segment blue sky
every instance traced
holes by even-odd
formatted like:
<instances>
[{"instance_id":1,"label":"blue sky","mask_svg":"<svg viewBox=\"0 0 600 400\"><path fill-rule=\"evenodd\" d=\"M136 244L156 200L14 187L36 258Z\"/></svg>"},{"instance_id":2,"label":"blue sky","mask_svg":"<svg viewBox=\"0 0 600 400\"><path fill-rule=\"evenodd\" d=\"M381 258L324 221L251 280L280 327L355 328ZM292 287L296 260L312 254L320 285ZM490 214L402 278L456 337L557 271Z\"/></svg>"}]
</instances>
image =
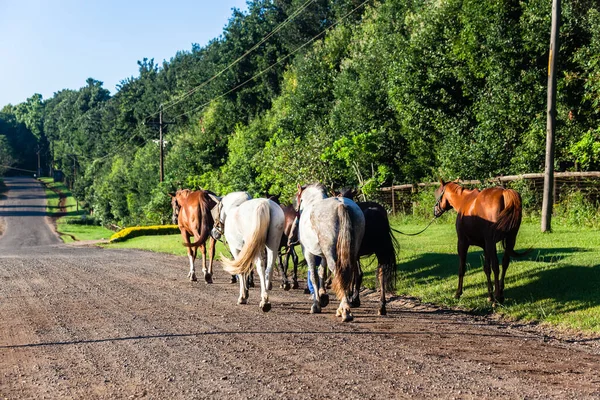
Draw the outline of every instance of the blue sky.
<instances>
[{"instance_id":1,"label":"blue sky","mask_svg":"<svg viewBox=\"0 0 600 400\"><path fill-rule=\"evenodd\" d=\"M202 45L221 34L232 13L232 7L247 11L246 0L172 0L168 1L144 0L0 0L0 109L8 103L19 104L35 93L40 93L45 100L61 89L77 89L85 85L85 81L89 76L104 83L104 87L114 94L116 85L125 78L138 75L137 61L145 58L153 58L159 63L174 56L178 50L190 50L193 42Z\"/></svg>"}]
</instances>

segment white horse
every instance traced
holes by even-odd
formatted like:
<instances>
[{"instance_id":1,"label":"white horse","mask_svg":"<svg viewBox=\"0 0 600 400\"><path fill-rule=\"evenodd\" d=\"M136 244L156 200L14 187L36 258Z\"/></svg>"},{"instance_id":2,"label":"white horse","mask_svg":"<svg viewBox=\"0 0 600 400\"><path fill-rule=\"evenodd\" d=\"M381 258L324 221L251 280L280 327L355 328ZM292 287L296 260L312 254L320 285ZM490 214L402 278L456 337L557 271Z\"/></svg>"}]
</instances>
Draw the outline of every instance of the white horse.
<instances>
[{"instance_id":1,"label":"white horse","mask_svg":"<svg viewBox=\"0 0 600 400\"><path fill-rule=\"evenodd\" d=\"M240 285L240 296L237 304L246 304L248 296L246 278L255 265L260 279L261 291L261 301L259 305L263 312L268 312L271 308L268 297L268 290L270 286L271 276L283 232L285 219L284 214L280 206L271 200L261 198L248 200L248 195L244 192L234 192L223 197L221 204L219 225L215 227L217 231L221 227L234 259L230 260L221 255L225 270L231 274L237 274Z\"/></svg>"},{"instance_id":2,"label":"white horse","mask_svg":"<svg viewBox=\"0 0 600 400\"><path fill-rule=\"evenodd\" d=\"M350 199L337 197L328 198L324 187L318 183L304 187L298 186L298 192L295 199L300 212L299 225L299 239L306 262L311 271L310 277L314 290L313 304L311 308L311 313L321 313L321 307L325 307L329 301L323 282L323 267L328 267L333 274L333 289L341 302L335 314L342 317L342 321L347 322L353 319L347 299L348 295L352 290L352 285L359 272L358 253L364 234L365 226L365 219L362 210ZM321 257L321 265L319 269L319 280L316 279L316 257Z\"/></svg>"}]
</instances>

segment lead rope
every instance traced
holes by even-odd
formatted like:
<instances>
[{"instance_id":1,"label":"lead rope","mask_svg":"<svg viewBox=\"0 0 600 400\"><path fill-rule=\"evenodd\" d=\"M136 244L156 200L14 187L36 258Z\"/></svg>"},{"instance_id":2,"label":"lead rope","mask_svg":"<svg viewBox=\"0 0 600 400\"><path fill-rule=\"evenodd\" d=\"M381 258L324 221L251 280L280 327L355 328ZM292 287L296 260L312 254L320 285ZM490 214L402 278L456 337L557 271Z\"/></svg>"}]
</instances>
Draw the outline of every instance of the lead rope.
<instances>
[{"instance_id":1,"label":"lead rope","mask_svg":"<svg viewBox=\"0 0 600 400\"><path fill-rule=\"evenodd\" d=\"M429 226L438 218L434 216L434 217L428 224L425 228L420 231L416 233L405 233L395 229L393 230L396 232L406 236L414 236L418 235L422 233L429 228Z\"/></svg>"},{"instance_id":2,"label":"lead rope","mask_svg":"<svg viewBox=\"0 0 600 400\"><path fill-rule=\"evenodd\" d=\"M444 211L438 215L434 215L433 219L429 222L425 228L418 232L414 233L405 233L395 229L393 230L396 232L406 236L414 236L418 235L422 233L429 228L429 227L436 219L442 215ZM434 208L438 207L445 193L445 186L436 201Z\"/></svg>"}]
</instances>

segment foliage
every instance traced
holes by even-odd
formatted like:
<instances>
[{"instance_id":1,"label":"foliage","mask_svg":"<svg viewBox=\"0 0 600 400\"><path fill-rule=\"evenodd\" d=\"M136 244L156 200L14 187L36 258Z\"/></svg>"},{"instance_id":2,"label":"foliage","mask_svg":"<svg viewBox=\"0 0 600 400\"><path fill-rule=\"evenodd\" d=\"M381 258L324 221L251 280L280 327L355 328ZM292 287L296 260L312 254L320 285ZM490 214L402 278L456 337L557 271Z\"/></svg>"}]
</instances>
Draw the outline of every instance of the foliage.
<instances>
[{"instance_id":1,"label":"foliage","mask_svg":"<svg viewBox=\"0 0 600 400\"><path fill-rule=\"evenodd\" d=\"M222 35L203 46L196 44L159 64L148 58L138 61L138 75L123 80L112 97L99 81L89 77L79 90L60 90L47 100L35 93L22 104L5 106L0 113L0 165L36 171L38 154L44 174L61 169L74 196L104 224L135 225L167 222L171 211L165 193L178 187L205 188L220 193L243 189L255 194L279 193L285 201L291 199L298 183L322 182L331 189L354 186L371 198L378 186L431 180L441 176L466 179L483 179L508 173L541 172L544 166L547 68L551 4L547 0L442 1L390 0L365 4L352 0L250 0L247 13L235 9ZM558 76L556 167L559 171L600 169L600 7L592 0L570 0L563 3ZM158 183L158 108L163 104L165 127L165 182ZM539 200L527 194L523 200L533 207ZM254 48L267 35L269 40Z\"/></svg>"}]
</instances>

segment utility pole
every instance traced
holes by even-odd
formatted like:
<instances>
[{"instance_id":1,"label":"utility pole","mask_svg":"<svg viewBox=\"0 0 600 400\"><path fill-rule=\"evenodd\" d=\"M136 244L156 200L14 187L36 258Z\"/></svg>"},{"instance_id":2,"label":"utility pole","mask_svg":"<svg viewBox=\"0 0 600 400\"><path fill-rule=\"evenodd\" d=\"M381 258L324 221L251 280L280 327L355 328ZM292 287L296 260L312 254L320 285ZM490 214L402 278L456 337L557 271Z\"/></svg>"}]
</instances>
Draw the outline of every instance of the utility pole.
<instances>
[{"instance_id":1,"label":"utility pole","mask_svg":"<svg viewBox=\"0 0 600 400\"><path fill-rule=\"evenodd\" d=\"M41 178L41 165L40 160L41 146L38 144L36 148L37 160L37 177L40 178Z\"/></svg>"},{"instance_id":2,"label":"utility pole","mask_svg":"<svg viewBox=\"0 0 600 400\"><path fill-rule=\"evenodd\" d=\"M558 46L560 22L561 6L560 0L553 0L552 11L551 37L550 44L548 68L547 114L547 127L546 150L543 197L541 227L541 232L547 232L551 231L551 220L554 200L553 196L554 186L554 163L555 141L556 101L556 63L558 55Z\"/></svg>"},{"instance_id":3,"label":"utility pole","mask_svg":"<svg viewBox=\"0 0 600 400\"><path fill-rule=\"evenodd\" d=\"M163 182L164 178L164 167L163 160L164 162L163 139L163 106L161 102L159 110L159 166L159 182Z\"/></svg>"}]
</instances>

